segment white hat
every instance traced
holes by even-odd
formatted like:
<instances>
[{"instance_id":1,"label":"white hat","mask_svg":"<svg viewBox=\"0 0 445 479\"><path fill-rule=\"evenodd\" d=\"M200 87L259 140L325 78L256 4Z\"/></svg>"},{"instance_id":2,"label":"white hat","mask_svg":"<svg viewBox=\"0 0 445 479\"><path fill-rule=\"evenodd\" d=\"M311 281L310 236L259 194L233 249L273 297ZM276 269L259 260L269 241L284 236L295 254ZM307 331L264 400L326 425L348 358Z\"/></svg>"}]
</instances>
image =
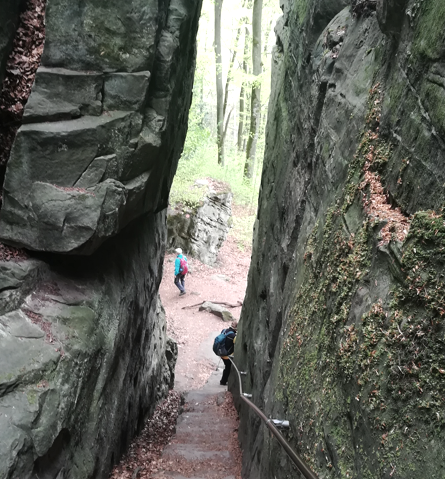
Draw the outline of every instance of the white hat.
<instances>
[{"instance_id":1,"label":"white hat","mask_svg":"<svg viewBox=\"0 0 445 479\"><path fill-rule=\"evenodd\" d=\"M180 248L176 248L175 251L176 253L181 254L182 254L182 249Z\"/></svg>"}]
</instances>

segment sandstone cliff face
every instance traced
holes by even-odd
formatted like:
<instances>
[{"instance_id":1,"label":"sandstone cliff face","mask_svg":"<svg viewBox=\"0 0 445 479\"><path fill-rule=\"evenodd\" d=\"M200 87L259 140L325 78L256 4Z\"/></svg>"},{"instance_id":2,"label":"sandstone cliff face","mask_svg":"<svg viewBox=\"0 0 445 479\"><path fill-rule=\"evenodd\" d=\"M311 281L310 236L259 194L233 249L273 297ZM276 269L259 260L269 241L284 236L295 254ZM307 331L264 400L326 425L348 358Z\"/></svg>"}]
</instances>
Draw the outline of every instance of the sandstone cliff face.
<instances>
[{"instance_id":1,"label":"sandstone cliff face","mask_svg":"<svg viewBox=\"0 0 445 479\"><path fill-rule=\"evenodd\" d=\"M393 478L444 477L444 454L445 350L443 320L444 311L445 218L443 210L445 195L445 42L445 4L440 0L413 1L379 0L375 2L349 2L342 0L283 0L283 18L278 22L265 157L249 282L235 352L237 362L248 374L244 388L268 415L291 421L290 442L320 477ZM244 468L246 478L297 477L284 452L254 416L242 405L240 436L245 451Z\"/></svg>"},{"instance_id":2,"label":"sandstone cliff face","mask_svg":"<svg viewBox=\"0 0 445 479\"><path fill-rule=\"evenodd\" d=\"M3 191L3 205L0 215L0 240L35 250L66 253L91 254L106 239L116 234L133 219L143 214L156 212L166 207L169 188L184 138L187 118L194 51L192 47L198 7L187 1L162 2L154 1L115 2L111 5L102 3L66 2L59 0L48 3L46 15L46 39L42 62L24 116L25 125L19 131L9 159Z\"/></svg>"},{"instance_id":3,"label":"sandstone cliff face","mask_svg":"<svg viewBox=\"0 0 445 479\"><path fill-rule=\"evenodd\" d=\"M0 261L0 478L105 478L160 397L173 385L177 346L167 338L165 316L158 294L166 236L166 210L168 194L186 132L187 112L190 104L200 3L183 0L144 2L136 0L118 2L50 0L46 14L46 43L42 62L7 166L0 219L0 237L3 242L37 251L17 261Z\"/></svg>"},{"instance_id":4,"label":"sandstone cliff face","mask_svg":"<svg viewBox=\"0 0 445 479\"><path fill-rule=\"evenodd\" d=\"M168 209L167 222L167 248L173 249L180 247L185 253L190 254L205 264L212 265L216 263L219 251L229 232L229 223L231 216L232 193L209 191L203 198L200 205L194 208L177 205Z\"/></svg>"}]
</instances>

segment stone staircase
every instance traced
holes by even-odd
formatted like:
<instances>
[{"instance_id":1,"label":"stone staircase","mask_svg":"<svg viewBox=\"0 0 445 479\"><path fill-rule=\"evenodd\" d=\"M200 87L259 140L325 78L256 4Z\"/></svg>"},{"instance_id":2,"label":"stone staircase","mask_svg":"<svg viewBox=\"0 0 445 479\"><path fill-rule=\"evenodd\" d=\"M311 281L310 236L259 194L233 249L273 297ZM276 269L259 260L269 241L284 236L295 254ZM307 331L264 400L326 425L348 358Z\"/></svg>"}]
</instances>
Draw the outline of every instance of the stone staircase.
<instances>
[{"instance_id":1,"label":"stone staircase","mask_svg":"<svg viewBox=\"0 0 445 479\"><path fill-rule=\"evenodd\" d=\"M165 449L162 456L164 469L156 474L152 478L177 479L240 479L240 458L236 456L236 450L238 422L231 401L231 396L224 387L219 384L222 371L214 371L203 389L191 391L186 394L186 402L183 413L178 420L176 433L169 444Z\"/></svg>"}]
</instances>

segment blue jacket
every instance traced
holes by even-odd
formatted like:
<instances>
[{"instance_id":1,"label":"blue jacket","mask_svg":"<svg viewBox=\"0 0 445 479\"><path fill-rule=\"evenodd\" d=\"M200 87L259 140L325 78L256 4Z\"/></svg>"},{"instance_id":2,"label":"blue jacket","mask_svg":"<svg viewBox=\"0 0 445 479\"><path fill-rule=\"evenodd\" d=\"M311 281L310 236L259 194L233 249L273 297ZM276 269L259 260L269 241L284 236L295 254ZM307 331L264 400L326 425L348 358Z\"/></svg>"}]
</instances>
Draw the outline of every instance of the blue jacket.
<instances>
[{"instance_id":1,"label":"blue jacket","mask_svg":"<svg viewBox=\"0 0 445 479\"><path fill-rule=\"evenodd\" d=\"M176 259L175 262L175 276L177 276L180 272L180 258L184 258L186 262L187 260L186 256L179 254Z\"/></svg>"}]
</instances>

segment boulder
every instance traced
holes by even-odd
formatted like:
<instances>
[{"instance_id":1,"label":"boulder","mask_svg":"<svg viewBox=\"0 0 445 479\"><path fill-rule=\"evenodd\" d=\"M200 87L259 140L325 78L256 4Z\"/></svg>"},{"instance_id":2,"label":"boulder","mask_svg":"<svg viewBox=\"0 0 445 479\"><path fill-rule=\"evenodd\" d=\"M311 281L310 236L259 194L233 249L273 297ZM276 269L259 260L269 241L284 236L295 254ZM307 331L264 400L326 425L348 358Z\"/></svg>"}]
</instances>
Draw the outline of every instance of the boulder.
<instances>
[{"instance_id":1,"label":"boulder","mask_svg":"<svg viewBox=\"0 0 445 479\"><path fill-rule=\"evenodd\" d=\"M114 162L117 171L121 170L128 147L125 142L134 135L134 129L142 121L135 113L113 112L99 117L84 117L71 121L31 124L23 126L17 136L12 154L8 164L8 172L4 186L4 206L0 215L0 226L2 239L31 249L59 252L92 252L106 238L115 234L123 227L127 192L127 188L116 179L106 179L106 170L111 170ZM114 151L115 155L103 155ZM54 163L60 167L53 168Z\"/></svg>"},{"instance_id":2,"label":"boulder","mask_svg":"<svg viewBox=\"0 0 445 479\"><path fill-rule=\"evenodd\" d=\"M0 477L19 479L33 475L50 479L59 477L106 478L112 464L126 448L135 432L141 428L144 420L154 409L157 401L173 386L177 347L165 334L166 326L165 315L157 291L161 271L163 231L166 213L159 213L132 227L108 243L92 258L74 258L61 262L57 256L48 262L33 260L0 263L0 288L14 288L17 293L16 302L5 309L3 301L0 316L0 438Z\"/></svg>"},{"instance_id":3,"label":"boulder","mask_svg":"<svg viewBox=\"0 0 445 479\"><path fill-rule=\"evenodd\" d=\"M46 10L46 38L42 61L24 115L25 125L20 128L6 169L2 209L0 213L0 239L10 244L40 251L76 254L91 254L107 239L116 234L135 218L163 209L166 205L170 186L185 137L192 84L195 49L183 45L193 45L200 3L193 4L179 0L167 2L132 0L126 3L88 2L53 0ZM150 73L154 67L153 79Z\"/></svg>"},{"instance_id":4,"label":"boulder","mask_svg":"<svg viewBox=\"0 0 445 479\"><path fill-rule=\"evenodd\" d=\"M63 120L68 120L85 115L99 116L102 112L102 95L104 80L103 74L99 73L78 71L61 68L48 68L41 66L37 71L32 91L24 112L24 123Z\"/></svg>"},{"instance_id":5,"label":"boulder","mask_svg":"<svg viewBox=\"0 0 445 479\"><path fill-rule=\"evenodd\" d=\"M11 261L0 263L0 315L18 308L22 300L24 294L29 294L34 287L39 275L38 262L31 260L25 261Z\"/></svg>"},{"instance_id":6,"label":"boulder","mask_svg":"<svg viewBox=\"0 0 445 479\"><path fill-rule=\"evenodd\" d=\"M211 313L219 317L224 321L226 322L230 322L234 320L235 319L229 310L218 304L213 303L209 301L205 301L202 305L199 306L199 311L206 311Z\"/></svg>"},{"instance_id":7,"label":"boulder","mask_svg":"<svg viewBox=\"0 0 445 479\"><path fill-rule=\"evenodd\" d=\"M166 5L155 0L133 0L125 2L109 2L102 0L91 2L85 2L81 0L56 0L48 3L46 14L46 35L45 48L42 61L45 66L65 68L88 71L111 71L116 70L130 72L152 70L156 52L156 38L159 26L158 21L165 12Z\"/></svg>"},{"instance_id":8,"label":"boulder","mask_svg":"<svg viewBox=\"0 0 445 479\"><path fill-rule=\"evenodd\" d=\"M24 122L52 121L77 118L84 115L100 116L103 110L134 111L140 111L146 103L150 77L150 72L146 71L133 73L108 73L70 70L62 68L49 68L41 66L37 71L34 85L24 113Z\"/></svg>"},{"instance_id":9,"label":"boulder","mask_svg":"<svg viewBox=\"0 0 445 479\"><path fill-rule=\"evenodd\" d=\"M42 63L25 112L25 124L19 129L6 169L0 223L0 241L30 249L28 254L7 254L11 261L0 263L0 477L9 479L38 478L105 479L160 400L173 385L177 345L167 337L165 315L158 295L166 237L166 210L170 187L184 142L193 81L196 36L201 2L131 0L124 2L50 0L46 12L46 40ZM5 17L2 4L0 39Z\"/></svg>"},{"instance_id":10,"label":"boulder","mask_svg":"<svg viewBox=\"0 0 445 479\"><path fill-rule=\"evenodd\" d=\"M104 108L108 110L139 111L145 104L148 91L150 76L150 72L145 71L134 73L113 73L105 76L104 93Z\"/></svg>"}]
</instances>

